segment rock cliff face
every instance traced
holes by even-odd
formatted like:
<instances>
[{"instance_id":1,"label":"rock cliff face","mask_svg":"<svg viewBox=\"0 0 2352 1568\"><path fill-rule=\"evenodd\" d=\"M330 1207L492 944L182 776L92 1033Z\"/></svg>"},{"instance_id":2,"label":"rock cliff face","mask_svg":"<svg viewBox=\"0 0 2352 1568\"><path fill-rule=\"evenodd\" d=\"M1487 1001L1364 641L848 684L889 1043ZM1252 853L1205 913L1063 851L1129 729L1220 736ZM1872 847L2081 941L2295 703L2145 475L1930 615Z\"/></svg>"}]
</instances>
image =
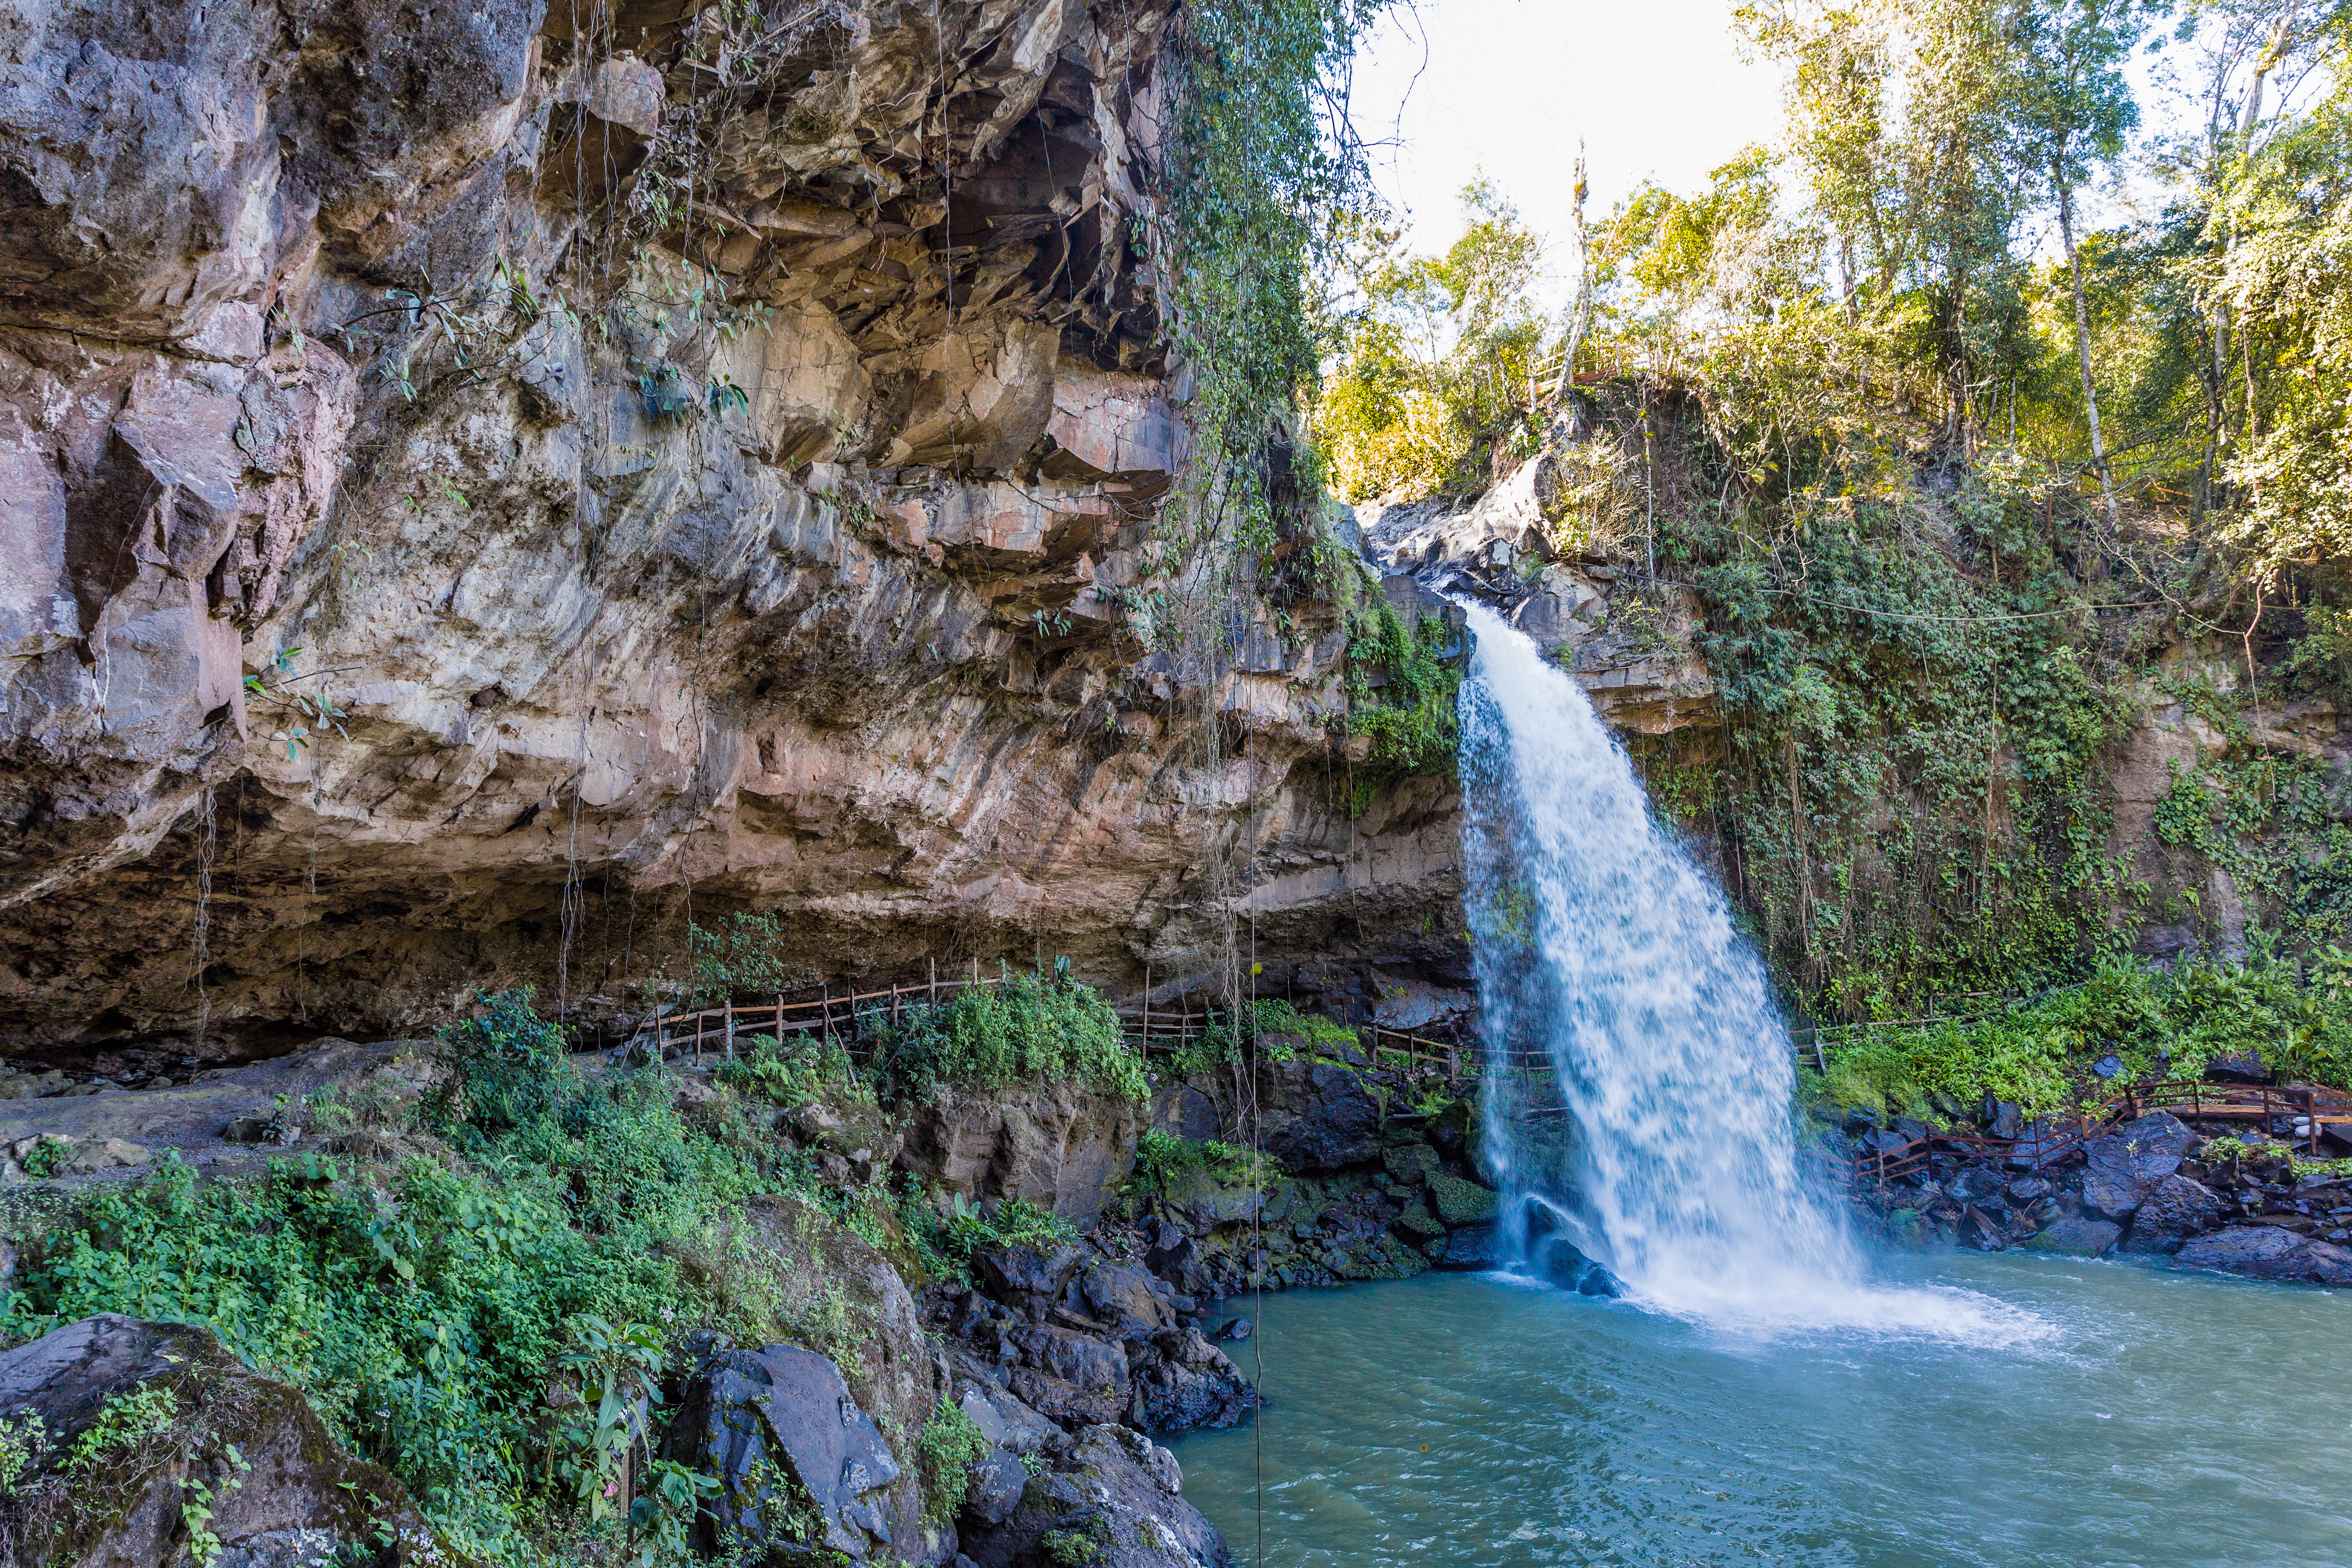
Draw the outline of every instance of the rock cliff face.
<instances>
[{"instance_id":1,"label":"rock cliff face","mask_svg":"<svg viewBox=\"0 0 2352 1568\"><path fill-rule=\"evenodd\" d=\"M1237 635L1232 668L1188 689L1136 637L1142 549L1185 457L1148 250L1173 0L835 0L786 11L651 0L598 6L496 0L460 9L391 0L134 9L62 0L0 26L0 1044L89 1060L104 1047L217 1054L332 1028L377 1033L438 1016L477 985L533 980L576 1005L674 963L689 908L776 910L813 981L1045 952L1112 985L1195 968L1223 898L1244 893L1267 948L1313 952L1327 968L1443 958L1455 931L1449 786L1423 780L1344 816L1329 784L1343 647L1327 607ZM1223 729L1213 765L1197 743L1205 712ZM1242 868L1238 886L1202 872L1215 853Z\"/></svg>"}]
</instances>

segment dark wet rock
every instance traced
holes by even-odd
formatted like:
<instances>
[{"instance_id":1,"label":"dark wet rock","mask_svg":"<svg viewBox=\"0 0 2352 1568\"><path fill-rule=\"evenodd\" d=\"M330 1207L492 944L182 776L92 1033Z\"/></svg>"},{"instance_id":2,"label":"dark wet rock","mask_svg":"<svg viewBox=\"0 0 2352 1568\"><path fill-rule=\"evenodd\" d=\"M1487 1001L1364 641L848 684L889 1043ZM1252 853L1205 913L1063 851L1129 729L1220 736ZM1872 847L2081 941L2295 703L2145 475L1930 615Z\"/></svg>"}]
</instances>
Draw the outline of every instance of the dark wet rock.
<instances>
[{"instance_id":1,"label":"dark wet rock","mask_svg":"<svg viewBox=\"0 0 2352 1568\"><path fill-rule=\"evenodd\" d=\"M1850 1137L1861 1137L1877 1127L1877 1112L1865 1106L1851 1106L1843 1109L1841 1118L1840 1128Z\"/></svg>"},{"instance_id":2,"label":"dark wet rock","mask_svg":"<svg viewBox=\"0 0 2352 1568\"><path fill-rule=\"evenodd\" d=\"M2103 1079L2111 1080L2120 1076L2125 1070L2125 1065L2118 1057L2111 1053L2102 1057L2093 1064L2092 1071Z\"/></svg>"},{"instance_id":3,"label":"dark wet rock","mask_svg":"<svg viewBox=\"0 0 2352 1568\"><path fill-rule=\"evenodd\" d=\"M1322 1173L1372 1161L1381 1155L1381 1111L1360 1074L1348 1067L1304 1058L1279 1062L1261 1058L1257 1072L1260 1148L1293 1172Z\"/></svg>"},{"instance_id":4,"label":"dark wet rock","mask_svg":"<svg viewBox=\"0 0 2352 1568\"><path fill-rule=\"evenodd\" d=\"M1436 1151L1425 1142L1416 1142L1385 1150L1382 1154L1382 1163L1389 1175L1396 1181L1412 1186L1424 1186L1439 1173L1439 1164Z\"/></svg>"},{"instance_id":5,"label":"dark wet rock","mask_svg":"<svg viewBox=\"0 0 2352 1568\"><path fill-rule=\"evenodd\" d=\"M984 1457L969 1467L963 1511L967 1519L986 1526L999 1525L1013 1515L1030 1477L1019 1456L1000 1446L992 1446Z\"/></svg>"},{"instance_id":6,"label":"dark wet rock","mask_svg":"<svg viewBox=\"0 0 2352 1568\"><path fill-rule=\"evenodd\" d=\"M1102 1423L1079 1431L1068 1457L1053 1472L1031 1480L1009 1521L963 1545L977 1568L1013 1568L1013 1564L1086 1564L1089 1568L1225 1568L1232 1561L1224 1542L1204 1517L1181 1496L1181 1475L1173 1457L1132 1429Z\"/></svg>"},{"instance_id":7,"label":"dark wet rock","mask_svg":"<svg viewBox=\"0 0 2352 1568\"><path fill-rule=\"evenodd\" d=\"M1029 1245L985 1250L975 1255L972 1264L984 1286L999 1300L1013 1303L1025 1298L1049 1300L1059 1295L1086 1256L1082 1248L1072 1246L1045 1250Z\"/></svg>"},{"instance_id":8,"label":"dark wet rock","mask_svg":"<svg viewBox=\"0 0 2352 1568\"><path fill-rule=\"evenodd\" d=\"M1152 1275L1140 1267L1097 1261L1087 1267L1080 1277L1080 1289L1093 1317L1106 1324L1116 1338L1145 1337L1167 1324L1172 1310L1152 1289Z\"/></svg>"},{"instance_id":9,"label":"dark wet rock","mask_svg":"<svg viewBox=\"0 0 2352 1568\"><path fill-rule=\"evenodd\" d=\"M963 1411L990 1442L1020 1457L1034 1453L1058 1434L1056 1426L989 1375L989 1370L964 1354L954 1357L957 1366L956 1396Z\"/></svg>"},{"instance_id":10,"label":"dark wet rock","mask_svg":"<svg viewBox=\"0 0 2352 1568\"><path fill-rule=\"evenodd\" d=\"M1197 1253L1192 1236L1165 1217L1157 1217L1148 1223L1148 1248L1144 1257L1145 1267L1165 1279L1180 1278L1194 1262Z\"/></svg>"},{"instance_id":11,"label":"dark wet rock","mask_svg":"<svg viewBox=\"0 0 2352 1568\"><path fill-rule=\"evenodd\" d=\"M1399 1231L1417 1243L1424 1242L1444 1235L1446 1228L1443 1221L1431 1208L1424 1195L1416 1194L1401 1207L1394 1223Z\"/></svg>"},{"instance_id":12,"label":"dark wet rock","mask_svg":"<svg viewBox=\"0 0 2352 1568\"><path fill-rule=\"evenodd\" d=\"M1237 1342L1248 1340L1253 1332L1253 1324L1250 1319L1237 1317L1225 1325L1220 1331L1218 1337L1230 1342Z\"/></svg>"},{"instance_id":13,"label":"dark wet rock","mask_svg":"<svg viewBox=\"0 0 2352 1568\"><path fill-rule=\"evenodd\" d=\"M2203 1070L2203 1078L2215 1082L2247 1084L2268 1084L2273 1080L2274 1073L2259 1049L2250 1047L2209 1059Z\"/></svg>"},{"instance_id":14,"label":"dark wet rock","mask_svg":"<svg viewBox=\"0 0 2352 1568\"><path fill-rule=\"evenodd\" d=\"M2231 1226L2192 1239L2182 1246L2176 1257L2183 1267L2223 1271L2271 1279L2302 1281L2337 1287L2352 1286L2352 1250L2275 1225Z\"/></svg>"},{"instance_id":15,"label":"dark wet rock","mask_svg":"<svg viewBox=\"0 0 2352 1568\"><path fill-rule=\"evenodd\" d=\"M2040 1177L2028 1176L2015 1179L2010 1182L2004 1190L2011 1200L2015 1204L2027 1205L2037 1203L2047 1196L2052 1189L2049 1182Z\"/></svg>"},{"instance_id":16,"label":"dark wet rock","mask_svg":"<svg viewBox=\"0 0 2352 1568\"><path fill-rule=\"evenodd\" d=\"M1612 1298L1623 1295L1623 1287L1607 1268L1561 1237L1555 1235L1539 1239L1531 1246L1537 1271L1558 1287L1585 1296Z\"/></svg>"},{"instance_id":17,"label":"dark wet rock","mask_svg":"<svg viewBox=\"0 0 2352 1568\"><path fill-rule=\"evenodd\" d=\"M2121 1227L2108 1221L2061 1215L2026 1243L2028 1249L2073 1256L2099 1256L2114 1248L2121 1235Z\"/></svg>"},{"instance_id":18,"label":"dark wet rock","mask_svg":"<svg viewBox=\"0 0 2352 1568\"><path fill-rule=\"evenodd\" d=\"M1239 1424L1257 1404L1255 1391L1223 1352L1193 1329L1181 1328L1160 1331L1139 1355L1135 1375L1142 1426L1163 1433L1200 1429L1222 1429Z\"/></svg>"},{"instance_id":19,"label":"dark wet rock","mask_svg":"<svg viewBox=\"0 0 2352 1568\"><path fill-rule=\"evenodd\" d=\"M1965 1204L1983 1203L2000 1192L2003 1184L1999 1173L1991 1169L1980 1166L1969 1166L1958 1173L1945 1186L1945 1191L1954 1201Z\"/></svg>"},{"instance_id":20,"label":"dark wet rock","mask_svg":"<svg viewBox=\"0 0 2352 1568\"><path fill-rule=\"evenodd\" d=\"M2178 1173L2163 1177L2142 1197L2123 1249L2133 1253L2176 1254L2187 1240L2216 1226L2221 1219L2221 1201L2207 1187Z\"/></svg>"},{"instance_id":21,"label":"dark wet rock","mask_svg":"<svg viewBox=\"0 0 2352 1568\"><path fill-rule=\"evenodd\" d=\"M0 1355L0 1408L19 1425L37 1416L49 1441L11 1487L0 1562L10 1567L172 1568L189 1560L183 1504L199 1483L212 1489L210 1530L221 1539L216 1568L299 1568L318 1561L378 1561L380 1523L394 1533L384 1557L426 1568L460 1568L468 1562L437 1538L389 1473L341 1452L323 1423L297 1391L246 1369L208 1330L102 1314L66 1325ZM167 1426L70 1478L57 1468L110 1400L143 1388L166 1390L173 1414Z\"/></svg>"},{"instance_id":22,"label":"dark wet rock","mask_svg":"<svg viewBox=\"0 0 2352 1568\"><path fill-rule=\"evenodd\" d=\"M1465 1179L1441 1174L1430 1181L1429 1194L1439 1219L1449 1228L1475 1225L1492 1220L1498 1211L1498 1196L1493 1190Z\"/></svg>"},{"instance_id":23,"label":"dark wet rock","mask_svg":"<svg viewBox=\"0 0 2352 1568\"><path fill-rule=\"evenodd\" d=\"M1498 1267L1505 1259L1504 1244L1497 1226L1488 1223L1464 1226L1449 1232L1439 1266L1450 1269L1486 1269Z\"/></svg>"},{"instance_id":24,"label":"dark wet rock","mask_svg":"<svg viewBox=\"0 0 2352 1568\"><path fill-rule=\"evenodd\" d=\"M886 1495L901 1468L874 1423L854 1401L836 1363L810 1350L780 1343L758 1351L723 1350L707 1358L690 1379L667 1439L668 1456L720 1480L722 1489L701 1521L709 1547L739 1538L782 1545L787 1501L773 1477L785 1470L803 1487L818 1510L824 1548L860 1560L892 1542Z\"/></svg>"},{"instance_id":25,"label":"dark wet rock","mask_svg":"<svg viewBox=\"0 0 2352 1568\"><path fill-rule=\"evenodd\" d=\"M2130 1215L2158 1183L2175 1173L2189 1148L2197 1142L2196 1135L2169 1112L2153 1111L2084 1145L2087 1166L2083 1178L2083 1202L2110 1219L2121 1220Z\"/></svg>"}]
</instances>

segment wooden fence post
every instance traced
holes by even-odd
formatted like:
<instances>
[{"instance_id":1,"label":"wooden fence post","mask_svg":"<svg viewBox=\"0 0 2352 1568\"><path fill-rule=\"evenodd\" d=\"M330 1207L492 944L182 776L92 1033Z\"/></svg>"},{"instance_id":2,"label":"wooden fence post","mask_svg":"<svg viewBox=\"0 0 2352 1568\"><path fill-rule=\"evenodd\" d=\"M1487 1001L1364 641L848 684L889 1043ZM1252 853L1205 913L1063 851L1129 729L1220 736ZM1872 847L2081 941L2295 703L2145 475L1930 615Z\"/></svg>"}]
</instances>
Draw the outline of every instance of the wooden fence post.
<instances>
[{"instance_id":1,"label":"wooden fence post","mask_svg":"<svg viewBox=\"0 0 2352 1568\"><path fill-rule=\"evenodd\" d=\"M936 957L927 955L929 972L929 1004L935 1010L939 1005L938 977Z\"/></svg>"},{"instance_id":2,"label":"wooden fence post","mask_svg":"<svg viewBox=\"0 0 2352 1568\"><path fill-rule=\"evenodd\" d=\"M830 1023L830 1005L829 982L821 983L821 1033L824 1046L829 1049L832 1044Z\"/></svg>"},{"instance_id":3,"label":"wooden fence post","mask_svg":"<svg viewBox=\"0 0 2352 1568\"><path fill-rule=\"evenodd\" d=\"M726 1057L731 1061L735 1056L735 1026L731 995L724 1005L723 1026Z\"/></svg>"}]
</instances>

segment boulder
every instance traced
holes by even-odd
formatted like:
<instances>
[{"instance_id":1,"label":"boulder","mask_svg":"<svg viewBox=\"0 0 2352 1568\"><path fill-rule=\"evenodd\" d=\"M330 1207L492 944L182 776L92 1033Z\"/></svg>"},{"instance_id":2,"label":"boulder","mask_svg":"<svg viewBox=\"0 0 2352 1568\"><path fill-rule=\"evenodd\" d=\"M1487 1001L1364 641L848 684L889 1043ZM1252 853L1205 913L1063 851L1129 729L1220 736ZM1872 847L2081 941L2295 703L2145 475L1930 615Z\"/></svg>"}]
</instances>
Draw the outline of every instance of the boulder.
<instances>
[{"instance_id":1,"label":"boulder","mask_svg":"<svg viewBox=\"0 0 2352 1568\"><path fill-rule=\"evenodd\" d=\"M1178 1494L1182 1476L1171 1455L1130 1428L1098 1423L1081 1429L1067 1458L1055 1471L1031 1481L1013 1515L1002 1525L964 1542L963 1550L977 1568L1012 1568L1014 1563L1086 1564L1089 1568L1227 1568L1232 1560L1223 1540L1205 1518Z\"/></svg>"},{"instance_id":2,"label":"boulder","mask_svg":"<svg viewBox=\"0 0 2352 1568\"><path fill-rule=\"evenodd\" d=\"M988 1293L1011 1305L1024 1300L1044 1300L1058 1296L1086 1255L1081 1248L1071 1245L1046 1250L1025 1245L982 1251L974 1255L973 1266Z\"/></svg>"},{"instance_id":3,"label":"boulder","mask_svg":"<svg viewBox=\"0 0 2352 1568\"><path fill-rule=\"evenodd\" d=\"M1455 1228L1447 1235L1444 1255L1437 1260L1440 1267L1450 1269L1491 1269L1506 1261L1507 1254L1497 1226L1490 1222Z\"/></svg>"},{"instance_id":4,"label":"boulder","mask_svg":"<svg viewBox=\"0 0 2352 1568\"><path fill-rule=\"evenodd\" d=\"M1097 1261L1087 1267L1080 1279L1081 1294L1097 1320L1108 1325L1114 1336L1124 1339L1146 1337L1165 1325L1173 1314L1152 1289L1152 1276L1140 1267Z\"/></svg>"},{"instance_id":5,"label":"boulder","mask_svg":"<svg viewBox=\"0 0 2352 1568\"><path fill-rule=\"evenodd\" d=\"M2100 1256L2114 1247L2121 1234L2121 1227L2110 1222L2081 1216L2060 1215L2024 1244L2031 1250L2073 1256Z\"/></svg>"},{"instance_id":6,"label":"boulder","mask_svg":"<svg viewBox=\"0 0 2352 1568\"><path fill-rule=\"evenodd\" d=\"M1009 1370L1007 1380L1015 1395L1045 1417L1070 1427L1124 1418L1132 1402L1129 1362L1122 1347L1055 1324L1042 1324L1014 1331L1005 1338L1020 1357L1020 1363Z\"/></svg>"},{"instance_id":7,"label":"boulder","mask_svg":"<svg viewBox=\"0 0 2352 1568\"><path fill-rule=\"evenodd\" d=\"M2335 1287L2352 1286L2352 1250L2276 1226L2232 1226L2189 1240L2179 1248L2177 1257L2181 1266L2274 1279L2309 1282Z\"/></svg>"},{"instance_id":8,"label":"boulder","mask_svg":"<svg viewBox=\"0 0 2352 1568\"><path fill-rule=\"evenodd\" d=\"M1384 1166L1391 1179L1413 1186L1425 1185L1439 1174L1439 1164L1437 1152L1425 1142L1414 1142L1383 1150L1381 1158Z\"/></svg>"},{"instance_id":9,"label":"boulder","mask_svg":"<svg viewBox=\"0 0 2352 1568\"><path fill-rule=\"evenodd\" d=\"M2087 1166L2083 1182L2083 1202L2108 1218L2120 1221L2130 1215L2158 1182L2174 1173L2197 1136L2169 1112L2153 1111L2084 1145Z\"/></svg>"},{"instance_id":10,"label":"boulder","mask_svg":"<svg viewBox=\"0 0 2352 1568\"><path fill-rule=\"evenodd\" d=\"M1440 1173L1429 1183L1429 1197L1439 1219L1449 1228L1480 1224L1493 1219L1498 1212L1499 1199L1493 1190L1465 1179Z\"/></svg>"},{"instance_id":11,"label":"boulder","mask_svg":"<svg viewBox=\"0 0 2352 1568\"><path fill-rule=\"evenodd\" d=\"M1139 1398L1140 1425L1154 1432L1168 1433L1204 1428L1220 1429L1238 1425L1258 1405L1256 1392L1225 1353L1195 1330L1175 1327L1154 1334L1148 1347L1139 1347L1135 1381Z\"/></svg>"},{"instance_id":12,"label":"boulder","mask_svg":"<svg viewBox=\"0 0 2352 1568\"><path fill-rule=\"evenodd\" d=\"M427 1568L460 1568L469 1561L440 1541L389 1472L343 1453L299 1392L247 1369L205 1329L102 1314L63 1326L0 1355L0 1408L16 1423L37 1417L47 1439L11 1489L9 1528L0 1563L9 1568L172 1568L190 1559L183 1505L199 1484L211 1489L209 1530L219 1539L218 1568L299 1568L317 1561L376 1560L386 1526L400 1561ZM163 1394L161 1423L70 1478L58 1466L110 1402L147 1390Z\"/></svg>"},{"instance_id":13,"label":"boulder","mask_svg":"<svg viewBox=\"0 0 2352 1568\"><path fill-rule=\"evenodd\" d=\"M2202 1076L2210 1081L2252 1085L2268 1084L2273 1080L2273 1072L2259 1048L2251 1047L2207 1060Z\"/></svg>"},{"instance_id":14,"label":"boulder","mask_svg":"<svg viewBox=\"0 0 2352 1568\"><path fill-rule=\"evenodd\" d=\"M2216 1226L2221 1218L2221 1202L2210 1189L2177 1172L2162 1178L2142 1197L2122 1249L2129 1253L2176 1254L2187 1240Z\"/></svg>"},{"instance_id":15,"label":"boulder","mask_svg":"<svg viewBox=\"0 0 2352 1568\"><path fill-rule=\"evenodd\" d=\"M727 1229L721 1259L698 1252L681 1258L694 1275L723 1274L712 1285L772 1303L776 1320L755 1331L779 1342L800 1342L834 1357L857 1405L874 1420L894 1454L911 1455L940 1399L949 1397L917 1307L899 1273L886 1256L814 1203L792 1195L751 1197ZM889 1487L885 1506L894 1549L908 1556L929 1555L928 1539L939 1527L925 1517L919 1468L911 1466Z\"/></svg>"},{"instance_id":16,"label":"boulder","mask_svg":"<svg viewBox=\"0 0 2352 1568\"><path fill-rule=\"evenodd\" d=\"M1112 1091L1071 1083L1055 1083L989 1095L942 1089L935 1101L919 1107L908 1124L898 1163L942 1192L976 1200L991 1197L1021 1197L1087 1226L1098 1217L1111 1194L1133 1169L1133 1149L1146 1108Z\"/></svg>"},{"instance_id":17,"label":"boulder","mask_svg":"<svg viewBox=\"0 0 2352 1568\"><path fill-rule=\"evenodd\" d=\"M1260 1216L1265 1210L1265 1198L1254 1187L1223 1184L1205 1167L1192 1166L1174 1173L1170 1178L1161 1200L1168 1207L1184 1215L1199 1231L1203 1233Z\"/></svg>"},{"instance_id":18,"label":"boulder","mask_svg":"<svg viewBox=\"0 0 2352 1568\"><path fill-rule=\"evenodd\" d=\"M1327 1172L1380 1158L1381 1109L1357 1071L1331 1062L1299 1059L1279 1062L1261 1058L1257 1070L1259 1148L1290 1170L1304 1173Z\"/></svg>"},{"instance_id":19,"label":"boulder","mask_svg":"<svg viewBox=\"0 0 2352 1568\"><path fill-rule=\"evenodd\" d=\"M860 1561L892 1543L886 1493L901 1468L873 1422L852 1398L837 1363L810 1350L779 1343L757 1351L725 1350L706 1358L690 1379L667 1438L667 1455L721 1481L720 1493L700 1521L706 1550L731 1549L740 1540L763 1545L812 1544ZM791 1532L791 1500L780 1494L779 1471L798 1481L814 1506L820 1535L813 1542L798 1542Z\"/></svg>"}]
</instances>

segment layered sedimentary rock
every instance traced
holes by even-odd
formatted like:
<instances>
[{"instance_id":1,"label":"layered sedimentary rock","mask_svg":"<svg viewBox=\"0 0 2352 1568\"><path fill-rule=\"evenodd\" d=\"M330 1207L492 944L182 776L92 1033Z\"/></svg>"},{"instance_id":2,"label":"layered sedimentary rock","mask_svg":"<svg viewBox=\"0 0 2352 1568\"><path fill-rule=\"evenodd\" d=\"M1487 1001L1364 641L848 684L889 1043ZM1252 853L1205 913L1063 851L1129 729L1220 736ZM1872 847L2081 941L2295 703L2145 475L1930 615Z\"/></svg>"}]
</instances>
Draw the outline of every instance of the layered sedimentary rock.
<instances>
[{"instance_id":1,"label":"layered sedimentary rock","mask_svg":"<svg viewBox=\"0 0 2352 1568\"><path fill-rule=\"evenodd\" d=\"M1141 641L1143 549L1186 450L1148 247L1172 4L848 0L772 13L669 0L594 8L497 0L460 11L393 0L131 11L69 0L13 25L0 77L0 983L6 1043L85 1058L109 1043L212 1053L333 1028L379 1032L436 1016L476 987L520 980L624 1006L677 953L690 910L773 910L811 979L919 971L926 960L1072 954L1082 974L1114 984L1196 971L1226 901L1259 888L1260 940L1347 964L1442 956L1454 928L1449 787L1428 780L1339 810L1342 637L1328 604L1231 631L1234 658L1192 679Z\"/></svg>"}]
</instances>

